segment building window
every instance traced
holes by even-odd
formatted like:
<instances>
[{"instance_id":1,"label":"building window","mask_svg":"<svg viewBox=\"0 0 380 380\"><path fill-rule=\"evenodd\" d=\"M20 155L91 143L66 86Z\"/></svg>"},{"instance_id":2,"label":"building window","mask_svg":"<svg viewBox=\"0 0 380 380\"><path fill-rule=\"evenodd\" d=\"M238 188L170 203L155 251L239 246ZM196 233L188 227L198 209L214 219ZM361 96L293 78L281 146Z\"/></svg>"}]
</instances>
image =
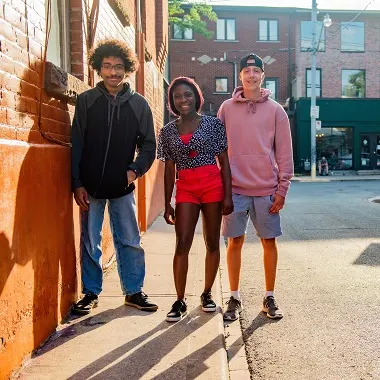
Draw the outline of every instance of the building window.
<instances>
[{"instance_id":1,"label":"building window","mask_svg":"<svg viewBox=\"0 0 380 380\"><path fill-rule=\"evenodd\" d=\"M322 89L321 85L322 81L321 75L322 77L321 69L316 69L316 97L321 97L322 93ZM311 97L311 81L312 83L311 69L306 69L306 97Z\"/></svg>"},{"instance_id":2,"label":"building window","mask_svg":"<svg viewBox=\"0 0 380 380\"><path fill-rule=\"evenodd\" d=\"M274 20L263 19L259 20L259 41L278 41L278 20Z\"/></svg>"},{"instance_id":3,"label":"building window","mask_svg":"<svg viewBox=\"0 0 380 380\"><path fill-rule=\"evenodd\" d=\"M47 52L47 60L66 71L70 73L70 50L69 27L69 7L68 0L51 0L51 26L48 43ZM48 11L46 1L46 12Z\"/></svg>"},{"instance_id":4,"label":"building window","mask_svg":"<svg viewBox=\"0 0 380 380\"><path fill-rule=\"evenodd\" d=\"M301 21L301 51L311 51L312 47L312 21ZM317 40L317 51L325 51L325 29L322 22L318 21L317 24L316 36Z\"/></svg>"},{"instance_id":5,"label":"building window","mask_svg":"<svg viewBox=\"0 0 380 380\"><path fill-rule=\"evenodd\" d=\"M271 78L269 77L264 79L263 87L270 90L271 92L270 98L274 99L272 100L277 100L278 98L278 78Z\"/></svg>"},{"instance_id":6,"label":"building window","mask_svg":"<svg viewBox=\"0 0 380 380\"><path fill-rule=\"evenodd\" d=\"M173 39L184 40L193 40L193 31L191 28L187 28L183 30L177 25L175 23L173 26Z\"/></svg>"},{"instance_id":7,"label":"building window","mask_svg":"<svg viewBox=\"0 0 380 380\"><path fill-rule=\"evenodd\" d=\"M317 131L316 140L317 163L324 157L327 160L329 172L333 170L348 170L352 169L352 160L353 138L352 128L342 127L336 127L332 128L322 128Z\"/></svg>"},{"instance_id":8,"label":"building window","mask_svg":"<svg viewBox=\"0 0 380 380\"><path fill-rule=\"evenodd\" d=\"M342 70L342 98L364 98L365 94L365 70Z\"/></svg>"},{"instance_id":9,"label":"building window","mask_svg":"<svg viewBox=\"0 0 380 380\"><path fill-rule=\"evenodd\" d=\"M228 91L228 78L224 77L217 77L219 78L215 78L215 92L218 93L227 93Z\"/></svg>"},{"instance_id":10,"label":"building window","mask_svg":"<svg viewBox=\"0 0 380 380\"><path fill-rule=\"evenodd\" d=\"M354 52L364 52L364 22L341 22L341 51Z\"/></svg>"},{"instance_id":11,"label":"building window","mask_svg":"<svg viewBox=\"0 0 380 380\"><path fill-rule=\"evenodd\" d=\"M217 40L236 40L235 19L218 19L217 22L217 31L216 36Z\"/></svg>"}]
</instances>

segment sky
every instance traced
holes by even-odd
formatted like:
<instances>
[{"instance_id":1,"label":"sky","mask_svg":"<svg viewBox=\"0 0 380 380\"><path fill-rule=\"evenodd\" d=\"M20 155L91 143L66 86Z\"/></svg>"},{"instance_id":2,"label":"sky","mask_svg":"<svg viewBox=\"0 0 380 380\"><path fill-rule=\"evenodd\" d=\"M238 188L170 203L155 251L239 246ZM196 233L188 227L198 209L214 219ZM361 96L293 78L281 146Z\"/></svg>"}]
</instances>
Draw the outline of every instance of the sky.
<instances>
[{"instance_id":1,"label":"sky","mask_svg":"<svg viewBox=\"0 0 380 380\"><path fill-rule=\"evenodd\" d=\"M282 7L290 7L307 8L311 8L312 4L312 0L242 0L207 0L205 1L211 5L234 5L263 6L278 7L280 2ZM337 9L358 10L362 10L370 3L367 10L380 10L380 0L321 0L317 0L318 8L322 10L329 9Z\"/></svg>"}]
</instances>

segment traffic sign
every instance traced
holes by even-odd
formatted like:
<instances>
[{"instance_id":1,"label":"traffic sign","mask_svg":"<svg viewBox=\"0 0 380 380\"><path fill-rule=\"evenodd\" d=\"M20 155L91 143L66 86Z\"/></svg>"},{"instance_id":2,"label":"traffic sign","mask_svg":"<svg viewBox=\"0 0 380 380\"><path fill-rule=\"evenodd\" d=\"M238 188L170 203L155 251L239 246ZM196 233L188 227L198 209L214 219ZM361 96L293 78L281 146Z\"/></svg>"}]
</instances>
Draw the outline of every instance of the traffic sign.
<instances>
[{"instance_id":1,"label":"traffic sign","mask_svg":"<svg viewBox=\"0 0 380 380\"><path fill-rule=\"evenodd\" d=\"M313 117L317 119L319 118L319 106L311 106L310 111L310 117L313 118Z\"/></svg>"}]
</instances>

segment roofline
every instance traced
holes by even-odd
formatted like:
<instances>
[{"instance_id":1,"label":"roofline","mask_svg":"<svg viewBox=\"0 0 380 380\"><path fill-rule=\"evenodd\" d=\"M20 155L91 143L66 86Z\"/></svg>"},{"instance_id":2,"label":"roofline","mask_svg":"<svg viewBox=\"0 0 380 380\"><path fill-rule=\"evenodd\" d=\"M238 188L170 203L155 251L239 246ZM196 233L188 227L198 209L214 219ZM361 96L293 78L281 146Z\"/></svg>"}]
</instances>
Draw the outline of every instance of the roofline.
<instances>
[{"instance_id":1,"label":"roofline","mask_svg":"<svg viewBox=\"0 0 380 380\"><path fill-rule=\"evenodd\" d=\"M346 13L355 14L367 15L370 14L379 14L380 12L380 10L350 10L344 9L346 10L326 9L319 9L318 7L318 11L320 12L333 13L341 13L348 14ZM311 11L311 9L300 9L302 8L294 10L297 13L310 13Z\"/></svg>"},{"instance_id":2,"label":"roofline","mask_svg":"<svg viewBox=\"0 0 380 380\"><path fill-rule=\"evenodd\" d=\"M245 6L223 5L211 5L214 11L227 11L242 12L253 11L260 12L287 13L310 13L312 8L285 7L255 6ZM332 9L318 9L319 12L333 13L352 14L356 14L360 13L361 15L380 14L380 10L364 10ZM186 8L190 7L190 4L182 4Z\"/></svg>"}]
</instances>

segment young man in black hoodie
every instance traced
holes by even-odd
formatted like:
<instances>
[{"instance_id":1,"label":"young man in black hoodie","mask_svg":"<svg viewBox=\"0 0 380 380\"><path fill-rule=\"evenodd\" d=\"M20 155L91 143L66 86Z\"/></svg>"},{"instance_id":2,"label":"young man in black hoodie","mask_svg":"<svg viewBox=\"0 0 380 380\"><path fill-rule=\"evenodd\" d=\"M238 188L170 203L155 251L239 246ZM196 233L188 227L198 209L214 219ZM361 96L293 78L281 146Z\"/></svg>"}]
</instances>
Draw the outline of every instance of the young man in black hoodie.
<instances>
[{"instance_id":1,"label":"young man in black hoodie","mask_svg":"<svg viewBox=\"0 0 380 380\"><path fill-rule=\"evenodd\" d=\"M146 173L154 161L156 145L152 114L146 99L133 91L125 80L127 76L136 71L138 63L132 50L122 41L108 40L99 44L90 56L89 63L103 79L96 87L78 95L71 135L72 149L72 186L75 200L80 208L81 230L80 248L81 252L82 290L84 297L74 305L73 312L87 315L98 303L98 296L102 289L102 266L101 233L106 202L108 207L113 238L122 290L125 295L125 304L146 311L157 311L157 305L149 301L148 297L142 290L145 273L145 264L144 251L140 244L140 234L136 217L136 208L133 191L135 187L134 181Z\"/></svg>"}]
</instances>

